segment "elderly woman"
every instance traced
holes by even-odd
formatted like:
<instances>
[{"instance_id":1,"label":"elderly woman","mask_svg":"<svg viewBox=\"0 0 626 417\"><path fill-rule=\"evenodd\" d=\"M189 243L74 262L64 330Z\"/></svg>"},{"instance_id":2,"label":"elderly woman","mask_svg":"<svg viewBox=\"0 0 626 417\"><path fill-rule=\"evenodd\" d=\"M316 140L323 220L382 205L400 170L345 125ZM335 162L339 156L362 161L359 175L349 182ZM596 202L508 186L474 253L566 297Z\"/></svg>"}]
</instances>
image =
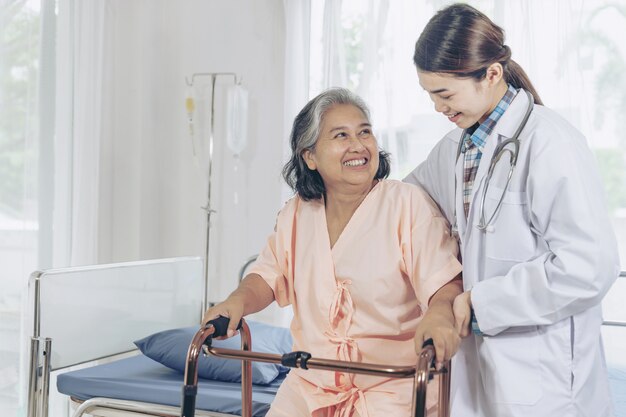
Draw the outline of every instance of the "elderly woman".
<instances>
[{"instance_id":1,"label":"elderly woman","mask_svg":"<svg viewBox=\"0 0 626 417\"><path fill-rule=\"evenodd\" d=\"M284 178L297 194L278 213L275 230L251 271L227 300L205 312L204 322L219 316L231 317L231 327L243 316L261 310L275 300L282 306L292 305L294 313L291 329L295 350L308 351L315 357L383 364L414 365L424 339L434 338L437 361L446 360L456 352L460 339L454 328L452 301L462 291L456 241L450 236L448 224L426 193L416 186L386 179L389 173L389 156L378 148L365 103L346 89L327 90L309 102L296 117L291 134L292 157L283 170ZM412 396L412 380L383 378L316 370L293 369L281 387L267 416L340 416L409 415Z\"/></svg>"}]
</instances>

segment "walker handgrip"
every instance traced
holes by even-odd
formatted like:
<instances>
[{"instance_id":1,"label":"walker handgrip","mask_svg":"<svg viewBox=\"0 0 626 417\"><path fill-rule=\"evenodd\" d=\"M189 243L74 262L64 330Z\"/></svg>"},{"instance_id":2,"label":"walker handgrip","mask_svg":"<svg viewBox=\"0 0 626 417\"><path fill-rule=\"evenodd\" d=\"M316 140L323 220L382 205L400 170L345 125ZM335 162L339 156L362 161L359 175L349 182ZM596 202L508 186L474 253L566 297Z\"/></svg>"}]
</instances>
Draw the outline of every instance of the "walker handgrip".
<instances>
[{"instance_id":1,"label":"walker handgrip","mask_svg":"<svg viewBox=\"0 0 626 417\"><path fill-rule=\"evenodd\" d=\"M424 341L422 345L422 349L426 347L427 346L433 346L434 348L434 343L432 338L429 338Z\"/></svg>"},{"instance_id":2,"label":"walker handgrip","mask_svg":"<svg viewBox=\"0 0 626 417\"><path fill-rule=\"evenodd\" d=\"M281 361L281 365L291 368L299 368L307 370L308 368L307 364L308 360L312 357L310 353L302 351L296 351L288 353L282 355Z\"/></svg>"},{"instance_id":3,"label":"walker handgrip","mask_svg":"<svg viewBox=\"0 0 626 417\"><path fill-rule=\"evenodd\" d=\"M222 316L219 317L208 322L207 321L207 325L212 324L215 330L211 337L217 337L226 336L229 322L230 322L230 318ZM236 329L240 330L242 326L242 321L240 320Z\"/></svg>"},{"instance_id":4,"label":"walker handgrip","mask_svg":"<svg viewBox=\"0 0 626 417\"><path fill-rule=\"evenodd\" d=\"M424 341L422 345L422 349L427 348L425 347L432 346L434 350L434 343L432 338L429 338ZM436 358L437 357L433 356L431 361L430 366L433 370L435 367L436 362ZM431 372L429 375L429 381L433 379L435 377L434 376Z\"/></svg>"}]
</instances>

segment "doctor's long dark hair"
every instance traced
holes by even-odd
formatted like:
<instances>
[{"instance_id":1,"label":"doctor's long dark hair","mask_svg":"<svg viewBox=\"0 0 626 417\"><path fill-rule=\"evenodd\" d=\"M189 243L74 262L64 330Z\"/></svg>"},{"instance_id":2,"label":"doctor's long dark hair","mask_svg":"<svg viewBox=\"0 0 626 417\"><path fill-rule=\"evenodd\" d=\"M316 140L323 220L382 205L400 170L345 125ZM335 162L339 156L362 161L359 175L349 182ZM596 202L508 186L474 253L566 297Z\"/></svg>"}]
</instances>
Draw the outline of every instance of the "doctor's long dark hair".
<instances>
[{"instance_id":1,"label":"doctor's long dark hair","mask_svg":"<svg viewBox=\"0 0 626 417\"><path fill-rule=\"evenodd\" d=\"M535 88L521 66L511 59L511 49L504 43L505 37L504 30L493 22L485 15L471 6L464 4L454 4L437 12L429 21L416 43L413 60L418 70L423 72L444 73L452 74L461 78L472 78L476 80L482 80L486 75L486 69L492 64L497 62L501 64L504 70L504 80L516 88L522 88L531 93L536 104L543 104Z\"/></svg>"}]
</instances>

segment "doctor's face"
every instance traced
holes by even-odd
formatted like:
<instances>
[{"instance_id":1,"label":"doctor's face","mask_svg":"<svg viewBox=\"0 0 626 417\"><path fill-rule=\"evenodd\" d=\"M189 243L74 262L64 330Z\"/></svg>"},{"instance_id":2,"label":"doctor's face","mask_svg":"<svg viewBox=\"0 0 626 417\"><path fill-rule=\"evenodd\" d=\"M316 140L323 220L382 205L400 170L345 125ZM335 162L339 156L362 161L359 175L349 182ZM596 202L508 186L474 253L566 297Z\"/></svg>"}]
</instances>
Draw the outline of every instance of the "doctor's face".
<instances>
[{"instance_id":1,"label":"doctor's face","mask_svg":"<svg viewBox=\"0 0 626 417\"><path fill-rule=\"evenodd\" d=\"M480 81L467 78L458 78L451 74L424 72L418 71L419 82L422 87L429 95L434 104L435 110L445 116L459 127L465 129L485 120L498 103L501 97L497 97L487 78Z\"/></svg>"},{"instance_id":2,"label":"doctor's face","mask_svg":"<svg viewBox=\"0 0 626 417\"><path fill-rule=\"evenodd\" d=\"M308 150L303 153L304 160L309 169L318 171L321 176L327 191L362 192L362 188L370 187L379 167L379 156L376 138L373 134L370 122L359 108L349 104L337 104L328 109L323 116L319 137L313 150Z\"/></svg>"}]
</instances>

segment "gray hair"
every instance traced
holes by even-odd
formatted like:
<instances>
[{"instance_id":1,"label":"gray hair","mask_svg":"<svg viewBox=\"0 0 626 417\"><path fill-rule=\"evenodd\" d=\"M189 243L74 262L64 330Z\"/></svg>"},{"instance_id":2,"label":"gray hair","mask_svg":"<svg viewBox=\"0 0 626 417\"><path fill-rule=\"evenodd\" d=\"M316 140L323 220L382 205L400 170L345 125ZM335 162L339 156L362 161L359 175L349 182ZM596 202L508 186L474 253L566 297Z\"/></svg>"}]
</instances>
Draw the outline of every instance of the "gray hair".
<instances>
[{"instance_id":1,"label":"gray hair","mask_svg":"<svg viewBox=\"0 0 626 417\"><path fill-rule=\"evenodd\" d=\"M307 150L313 151L318 140L324 115L331 107L341 104L353 105L362 111L368 121L370 121L370 114L368 106L359 96L344 88L332 88L323 92L308 102L295 118L290 137L290 141L292 153L290 159L283 168L283 176L288 185L304 200L320 199L325 193L325 186L319 173L315 170L310 170L303 159L303 153ZM374 179L386 178L389 174L390 170L389 155L383 151L379 151L379 167Z\"/></svg>"}]
</instances>

